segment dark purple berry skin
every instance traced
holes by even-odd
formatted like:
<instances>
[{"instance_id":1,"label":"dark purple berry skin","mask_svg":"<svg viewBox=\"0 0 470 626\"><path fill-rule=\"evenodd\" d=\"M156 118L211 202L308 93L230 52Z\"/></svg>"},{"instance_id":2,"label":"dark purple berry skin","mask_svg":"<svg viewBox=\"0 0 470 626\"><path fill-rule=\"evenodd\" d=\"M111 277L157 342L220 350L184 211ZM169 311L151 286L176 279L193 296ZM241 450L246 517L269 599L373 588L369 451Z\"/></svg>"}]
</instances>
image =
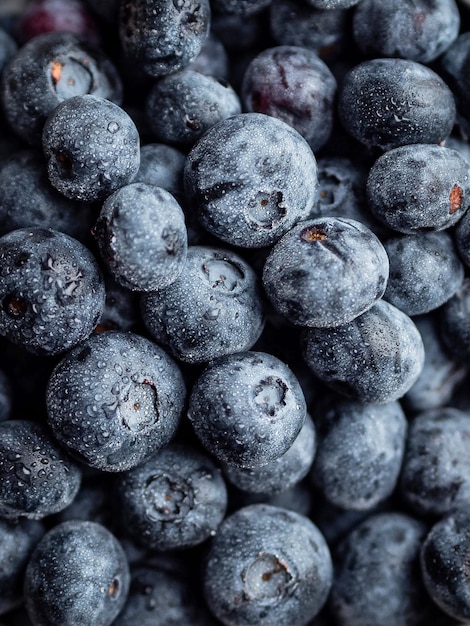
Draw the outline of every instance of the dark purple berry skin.
<instances>
[{"instance_id":1,"label":"dark purple berry skin","mask_svg":"<svg viewBox=\"0 0 470 626\"><path fill-rule=\"evenodd\" d=\"M20 48L3 72L1 89L3 110L9 125L26 143L41 146L41 134L46 119L53 109L66 99L79 95L92 94L120 104L122 99L122 86L120 77L114 65L99 49L85 40L71 33L65 32L53 32L36 37Z\"/></svg>"},{"instance_id":2,"label":"dark purple berry skin","mask_svg":"<svg viewBox=\"0 0 470 626\"><path fill-rule=\"evenodd\" d=\"M146 104L146 116L155 140L189 150L206 131L217 123L227 118L241 113L241 105L238 95L230 85L224 80L186 69L162 78L154 85L149 94Z\"/></svg>"},{"instance_id":3,"label":"dark purple berry skin","mask_svg":"<svg viewBox=\"0 0 470 626\"><path fill-rule=\"evenodd\" d=\"M271 245L297 222L307 217L314 203L318 186L315 158L305 139L296 131L284 122L270 116L257 113L244 113L225 120L208 130L192 149L187 158L184 175L186 192L203 226L212 234L230 244L248 248L258 248Z\"/></svg>"},{"instance_id":4,"label":"dark purple berry skin","mask_svg":"<svg viewBox=\"0 0 470 626\"><path fill-rule=\"evenodd\" d=\"M332 566L330 553L326 542L318 529L308 518L283 508L261 504L240 508L224 521L212 542L205 562L203 575L204 595L209 607L216 617L228 626L242 625L249 626L270 626L275 623L302 626L315 617L325 603L332 581Z\"/></svg>"},{"instance_id":5,"label":"dark purple berry skin","mask_svg":"<svg viewBox=\"0 0 470 626\"><path fill-rule=\"evenodd\" d=\"M141 465L117 477L115 483L117 510L121 511L121 528L140 545L151 550L164 550L185 548L198 545L214 535L223 519L227 508L227 492L221 472L208 455L186 445L170 444Z\"/></svg>"},{"instance_id":6,"label":"dark purple berry skin","mask_svg":"<svg viewBox=\"0 0 470 626\"><path fill-rule=\"evenodd\" d=\"M123 109L106 99L91 95L85 95L67 99L56 107L46 120L43 131L43 148L48 164L48 174L51 184L61 193L70 199L90 202L103 200L114 191L131 181L139 169L140 161L140 143L138 131L133 121Z\"/></svg>"},{"instance_id":7,"label":"dark purple berry skin","mask_svg":"<svg viewBox=\"0 0 470 626\"><path fill-rule=\"evenodd\" d=\"M445 82L427 66L409 60L384 58L364 61L348 72L339 88L339 116L346 131L367 147L388 150L404 145L417 143L438 144L445 140L450 133L454 124L456 111L453 94Z\"/></svg>"},{"instance_id":8,"label":"dark purple berry skin","mask_svg":"<svg viewBox=\"0 0 470 626\"><path fill-rule=\"evenodd\" d=\"M118 540L106 529L98 523L86 521L69 521L57 525L45 534L37 546L28 564L25 576L24 594L28 613L34 626L60 626L78 624L85 626L110 626L121 610L127 597L130 583L129 566L124 552Z\"/></svg>"},{"instance_id":9,"label":"dark purple berry skin","mask_svg":"<svg viewBox=\"0 0 470 626\"><path fill-rule=\"evenodd\" d=\"M370 169L366 186L366 191L369 208L376 217L390 228L399 232L413 234L432 230L439 231L453 226L464 216L470 205L470 166L464 156L455 150L441 146L424 144L413 144L392 149L379 157Z\"/></svg>"},{"instance_id":10,"label":"dark purple berry skin","mask_svg":"<svg viewBox=\"0 0 470 626\"><path fill-rule=\"evenodd\" d=\"M424 351L422 339L413 321L401 311L383 300L381 300L365 313L346 324L333 328L310 328L303 331L302 346L305 360L316 376L329 387L348 398L364 403L381 404L390 402L401 398L416 380L422 370L424 359Z\"/></svg>"},{"instance_id":11,"label":"dark purple berry skin","mask_svg":"<svg viewBox=\"0 0 470 626\"><path fill-rule=\"evenodd\" d=\"M0 518L15 521L25 519L39 520L64 509L71 503L79 490L82 474L79 467L60 446L46 427L39 423L27 420L9 420L0 423Z\"/></svg>"},{"instance_id":12,"label":"dark purple berry skin","mask_svg":"<svg viewBox=\"0 0 470 626\"><path fill-rule=\"evenodd\" d=\"M297 437L306 419L306 405L304 396L298 380L286 364L270 354L258 352L246 352L225 356L211 362L194 383L189 400L188 415L197 436L204 446L221 462L239 467L249 468L263 465L285 454Z\"/></svg>"},{"instance_id":13,"label":"dark purple berry skin","mask_svg":"<svg viewBox=\"0 0 470 626\"><path fill-rule=\"evenodd\" d=\"M136 334L113 331L108 331L93 336L65 356L54 369L48 383L47 392L48 422L56 438L75 456L91 467L111 472L125 471L137 466L170 441L177 429L185 399L185 386L179 368L159 346Z\"/></svg>"},{"instance_id":14,"label":"dark purple berry skin","mask_svg":"<svg viewBox=\"0 0 470 626\"><path fill-rule=\"evenodd\" d=\"M191 63L200 52L208 36L211 12L208 0L163 0L157 3L150 0L123 0L120 5L119 22L119 34L124 53L130 63L137 66L138 70L155 78L170 74L183 69Z\"/></svg>"},{"instance_id":15,"label":"dark purple berry skin","mask_svg":"<svg viewBox=\"0 0 470 626\"><path fill-rule=\"evenodd\" d=\"M379 0L361 0L354 12L353 25L354 38L357 45L364 54L371 57L398 57L408 59L425 64L428 64L436 59L448 49L457 37L460 26L460 15L456 0L435 0L431 3L427 0L390 0L386 2Z\"/></svg>"},{"instance_id":16,"label":"dark purple berry skin","mask_svg":"<svg viewBox=\"0 0 470 626\"><path fill-rule=\"evenodd\" d=\"M354 220L335 217L324 217L299 223L281 238L272 248L263 269L263 286L274 307L293 324L311 327L332 327L347 323L363 313L382 297L386 287L389 267L388 258L380 241L368 228Z\"/></svg>"},{"instance_id":17,"label":"dark purple berry skin","mask_svg":"<svg viewBox=\"0 0 470 626\"><path fill-rule=\"evenodd\" d=\"M103 312L105 296L104 281L95 259L85 246L63 233L49 229L31 228L12 231L0 238L0 335L36 354L51 355L62 353L85 339L91 334Z\"/></svg>"}]
</instances>

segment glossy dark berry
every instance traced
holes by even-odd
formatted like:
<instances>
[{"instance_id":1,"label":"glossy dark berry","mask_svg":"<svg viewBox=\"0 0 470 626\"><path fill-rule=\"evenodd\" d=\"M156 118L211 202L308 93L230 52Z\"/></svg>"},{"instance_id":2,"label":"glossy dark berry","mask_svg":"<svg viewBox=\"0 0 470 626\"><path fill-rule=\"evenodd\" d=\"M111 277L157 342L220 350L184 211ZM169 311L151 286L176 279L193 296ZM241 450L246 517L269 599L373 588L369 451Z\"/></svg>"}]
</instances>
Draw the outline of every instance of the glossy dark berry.
<instances>
[{"instance_id":1,"label":"glossy dark berry","mask_svg":"<svg viewBox=\"0 0 470 626\"><path fill-rule=\"evenodd\" d=\"M185 399L185 388L180 371L176 365L159 346L141 336L130 333L110 331L91 336L85 343L68 353L56 366L49 380L47 391L48 422L58 440L73 454L92 467L106 471L124 471L136 466L169 442L175 433Z\"/></svg>"},{"instance_id":2,"label":"glossy dark berry","mask_svg":"<svg viewBox=\"0 0 470 626\"><path fill-rule=\"evenodd\" d=\"M62 626L76 624L87 626L110 626L121 610L127 597L130 581L129 567L123 550L116 538L100 524L86 521L72 521L58 524L44 536L37 546L28 564L25 576L24 594L28 613L34 626Z\"/></svg>"},{"instance_id":3,"label":"glossy dark berry","mask_svg":"<svg viewBox=\"0 0 470 626\"><path fill-rule=\"evenodd\" d=\"M103 278L94 257L85 246L65 234L50 229L32 228L12 231L0 238L0 335L34 353L48 355L64 352L89 337L103 312L105 295Z\"/></svg>"}]
</instances>

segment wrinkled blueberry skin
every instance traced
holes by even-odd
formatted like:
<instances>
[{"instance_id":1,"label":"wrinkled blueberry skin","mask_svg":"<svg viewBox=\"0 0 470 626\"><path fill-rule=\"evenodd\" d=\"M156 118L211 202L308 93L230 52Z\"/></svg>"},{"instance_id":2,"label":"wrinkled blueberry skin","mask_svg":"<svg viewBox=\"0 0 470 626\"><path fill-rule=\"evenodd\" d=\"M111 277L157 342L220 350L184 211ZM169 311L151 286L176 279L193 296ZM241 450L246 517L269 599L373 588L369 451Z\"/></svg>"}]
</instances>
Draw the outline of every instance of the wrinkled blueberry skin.
<instances>
[{"instance_id":1,"label":"wrinkled blueberry skin","mask_svg":"<svg viewBox=\"0 0 470 626\"><path fill-rule=\"evenodd\" d=\"M224 474L229 481L239 489L248 493L261 494L269 496L283 492L293 487L306 477L312 465L316 450L316 435L315 426L310 416L307 415L303 426L293 443L286 452L276 459L260 467L246 468L229 465L223 465Z\"/></svg>"},{"instance_id":2,"label":"wrinkled blueberry skin","mask_svg":"<svg viewBox=\"0 0 470 626\"><path fill-rule=\"evenodd\" d=\"M245 71L241 91L241 97L245 110L266 114L282 120L294 128L306 139L313 151L320 149L329 138L333 124L333 117L336 89L336 80L328 67L317 55L314 51L293 46L279 46L266 49L254 58Z\"/></svg>"},{"instance_id":3,"label":"wrinkled blueberry skin","mask_svg":"<svg viewBox=\"0 0 470 626\"><path fill-rule=\"evenodd\" d=\"M423 339L425 354L423 369L416 381L405 395L403 399L404 405L407 410L414 413L445 406L451 399L457 386L466 376L468 369L467 365L458 360L447 347L440 330L445 327L445 311L459 301L465 289L468 289L469 283L465 280L461 289L440 310L438 317L429 315L417 317L414 321ZM470 327L467 342L470 346ZM450 328L454 329L454 322L450 321ZM465 357L470 359L470 349ZM463 340L458 339L459 347Z\"/></svg>"},{"instance_id":4,"label":"wrinkled blueberry skin","mask_svg":"<svg viewBox=\"0 0 470 626\"><path fill-rule=\"evenodd\" d=\"M464 216L470 205L470 167L468 161L458 151L445 147L426 144L413 144L399 147L388 151L376 160L369 173L366 186L366 191L369 208L377 218L395 231L412 234L431 230L440 231L454 225Z\"/></svg>"},{"instance_id":5,"label":"wrinkled blueberry skin","mask_svg":"<svg viewBox=\"0 0 470 626\"><path fill-rule=\"evenodd\" d=\"M353 31L356 44L363 53L372 57L398 57L426 64L432 62L447 50L457 37L460 26L460 14L455 0L436 0L431 3L427 0L394 0L385 3L380 0L362 0L354 11L353 22Z\"/></svg>"},{"instance_id":6,"label":"wrinkled blueberry skin","mask_svg":"<svg viewBox=\"0 0 470 626\"><path fill-rule=\"evenodd\" d=\"M230 251L217 248L198 246L189 246L184 270L178 279L165 289L156 292L143 295L141 301L142 319L148 331L155 340L166 347L176 359L189 363L202 363L221 356L250 349L258 339L264 326L264 307L255 272L241 257Z\"/></svg>"},{"instance_id":7,"label":"wrinkled blueberry skin","mask_svg":"<svg viewBox=\"0 0 470 626\"><path fill-rule=\"evenodd\" d=\"M42 138L44 152L48 165L48 176L51 183L58 191L70 199L90 202L102 200L120 187L130 182L138 171L140 163L140 151L139 136L136 126L127 113L117 105L103 98L91 95L85 95L67 99L57 106L48 117L44 126Z\"/></svg>"},{"instance_id":8,"label":"wrinkled blueberry skin","mask_svg":"<svg viewBox=\"0 0 470 626\"><path fill-rule=\"evenodd\" d=\"M461 287L464 279L464 266L459 257L452 237L449 232L441 231L398 236L385 240L384 245L390 264L390 272L384 298L409 316L415 316L435 310L450 299Z\"/></svg>"},{"instance_id":9,"label":"wrinkled blueberry skin","mask_svg":"<svg viewBox=\"0 0 470 626\"><path fill-rule=\"evenodd\" d=\"M194 144L206 131L217 123L231 116L241 114L241 105L238 95L230 85L224 80L202 74L188 69L180 71L158 80L149 93L146 103L146 116L151 130L156 140L162 142L178 146L185 149L190 149Z\"/></svg>"},{"instance_id":10,"label":"wrinkled blueberry skin","mask_svg":"<svg viewBox=\"0 0 470 626\"><path fill-rule=\"evenodd\" d=\"M32 553L45 531L44 527L39 521L25 520L20 520L16 523L10 523L4 520L0 520L0 557L2 564L2 569L0 575L0 616L21 605L23 601L23 580L26 567Z\"/></svg>"},{"instance_id":11,"label":"wrinkled blueberry skin","mask_svg":"<svg viewBox=\"0 0 470 626\"><path fill-rule=\"evenodd\" d=\"M410 425L400 484L401 494L408 504L419 514L444 515L459 506L467 506L470 500L470 465L467 452L470 435L470 424L468 412L453 408L444 407L423 412L414 418Z\"/></svg>"},{"instance_id":12,"label":"wrinkled blueberry skin","mask_svg":"<svg viewBox=\"0 0 470 626\"><path fill-rule=\"evenodd\" d=\"M154 291L165 288L179 277L185 264L187 249L187 234L183 211L173 196L168 192L161 188L141 183L132 183L122 187L109 196L104 203L94 229L95 235L103 261L116 280L123 286L134 291Z\"/></svg>"},{"instance_id":13,"label":"wrinkled blueberry skin","mask_svg":"<svg viewBox=\"0 0 470 626\"><path fill-rule=\"evenodd\" d=\"M68 506L78 492L81 481L81 471L77 465L52 437L47 428L41 424L26 420L14 420L0 423L0 518L16 521L20 518L38 520L60 511Z\"/></svg>"},{"instance_id":14,"label":"wrinkled blueberry skin","mask_svg":"<svg viewBox=\"0 0 470 626\"><path fill-rule=\"evenodd\" d=\"M450 514L439 521L433 526L424 541L421 550L421 570L425 586L432 600L447 614L460 622L466 622L470 617L470 595L467 572L470 540L470 518L467 508Z\"/></svg>"},{"instance_id":15,"label":"wrinkled blueberry skin","mask_svg":"<svg viewBox=\"0 0 470 626\"><path fill-rule=\"evenodd\" d=\"M468 113L468 108L470 104L469 90L470 88L470 80L467 69L470 57L470 32L462 32L439 60L439 70L447 84L450 86L454 95L457 108L457 123L466 139L470 134L470 117Z\"/></svg>"},{"instance_id":16,"label":"wrinkled blueberry skin","mask_svg":"<svg viewBox=\"0 0 470 626\"><path fill-rule=\"evenodd\" d=\"M211 12L208 0L163 0L157 3L150 0L123 0L120 5L119 22L119 32L120 40L125 56L142 71L152 77L156 78L170 74L183 69L197 57L208 36Z\"/></svg>"},{"instance_id":17,"label":"wrinkled blueberry skin","mask_svg":"<svg viewBox=\"0 0 470 626\"><path fill-rule=\"evenodd\" d=\"M228 243L245 248L257 248L271 245L297 222L307 217L314 203L318 186L315 157L307 143L298 132L282 121L267 115L256 113L244 113L225 120L208 130L194 146L188 156L185 167L184 178L186 192L203 226L212 234Z\"/></svg>"},{"instance_id":18,"label":"wrinkled blueberry skin","mask_svg":"<svg viewBox=\"0 0 470 626\"><path fill-rule=\"evenodd\" d=\"M443 343L448 352L455 358L465 363L470 359L470 278L465 278L460 288L442 307L439 311L439 319L440 323L439 330Z\"/></svg>"},{"instance_id":19,"label":"wrinkled blueberry skin","mask_svg":"<svg viewBox=\"0 0 470 626\"><path fill-rule=\"evenodd\" d=\"M349 398L363 403L382 404L397 400L405 394L416 380L422 369L424 361L424 349L422 339L416 326L410 318L398 309L385 301L381 300L362 315L356 318L351 322L335 328L310 328L304 331L302 339L302 347L305 360L316 376L332 389Z\"/></svg>"},{"instance_id":20,"label":"wrinkled blueberry skin","mask_svg":"<svg viewBox=\"0 0 470 626\"><path fill-rule=\"evenodd\" d=\"M192 581L168 571L145 564L136 567L131 573L131 584L128 599L117 619L113 622L113 626L165 626L176 626L180 624L186 626L216 626L220 623L213 618L199 596Z\"/></svg>"},{"instance_id":21,"label":"wrinkled blueberry skin","mask_svg":"<svg viewBox=\"0 0 470 626\"><path fill-rule=\"evenodd\" d=\"M0 238L0 335L36 354L49 355L62 353L87 338L95 327L103 311L105 295L103 278L96 261L90 251L79 242L64 234L50 229L32 228L12 231Z\"/></svg>"},{"instance_id":22,"label":"wrinkled blueberry skin","mask_svg":"<svg viewBox=\"0 0 470 626\"><path fill-rule=\"evenodd\" d=\"M392 494L397 482L404 454L407 425L406 417L398 401L380 405L367 405L339 400L333 403L331 407L317 415L316 423L319 434L319 443L312 474L313 482L321 491L326 500L339 507L350 510L369 510Z\"/></svg>"},{"instance_id":23,"label":"wrinkled blueberry skin","mask_svg":"<svg viewBox=\"0 0 470 626\"><path fill-rule=\"evenodd\" d=\"M389 264L385 249L376 235L360 222L346 218L325 217L301 222L295 226L273 246L264 266L262 279L264 288L273 306L293 324L311 327L333 327L349 322L373 306L384 294L388 278Z\"/></svg>"},{"instance_id":24,"label":"wrinkled blueberry skin","mask_svg":"<svg viewBox=\"0 0 470 626\"><path fill-rule=\"evenodd\" d=\"M71 33L63 32L52 32L34 38L20 48L5 69L2 76L1 97L4 114L11 128L27 143L40 146L42 130L47 117L64 100L78 95L91 94L111 100L117 104L122 102L122 87L120 78L116 69L110 60L96 47L85 40Z\"/></svg>"},{"instance_id":25,"label":"wrinkled blueberry skin","mask_svg":"<svg viewBox=\"0 0 470 626\"><path fill-rule=\"evenodd\" d=\"M390 512L373 515L360 524L343 540L334 554L335 576L329 603L333 618L338 626L372 626L389 624L395 626L419 626L423 624L450 625L449 621L440 612L428 596L421 580L419 562L420 547L426 533L426 526L421 522L401 513Z\"/></svg>"},{"instance_id":26,"label":"wrinkled blueberry skin","mask_svg":"<svg viewBox=\"0 0 470 626\"><path fill-rule=\"evenodd\" d=\"M87 626L110 626L124 605L127 596L130 583L129 567L123 550L116 538L100 524L86 521L70 521L57 525L44 536L37 546L27 566L24 589L26 607L31 620L35 626L62 626L76 624Z\"/></svg>"},{"instance_id":27,"label":"wrinkled blueberry skin","mask_svg":"<svg viewBox=\"0 0 470 626\"><path fill-rule=\"evenodd\" d=\"M247 468L264 465L286 453L297 437L306 419L306 404L300 384L287 365L272 355L259 352L245 352L222 357L211 362L194 383L189 400L188 417L199 440L218 460L227 464Z\"/></svg>"},{"instance_id":28,"label":"wrinkled blueberry skin","mask_svg":"<svg viewBox=\"0 0 470 626\"><path fill-rule=\"evenodd\" d=\"M117 477L115 483L115 491L121 518L122 528L139 544L152 550L165 550L190 547L200 544L214 534L225 516L227 504L227 492L221 471L214 464L209 456L186 445L170 444L138 467Z\"/></svg>"},{"instance_id":29,"label":"wrinkled blueberry skin","mask_svg":"<svg viewBox=\"0 0 470 626\"><path fill-rule=\"evenodd\" d=\"M0 370L0 421L3 421L9 419L11 414L12 400L12 391L10 382L7 376L4 371Z\"/></svg>"},{"instance_id":30,"label":"wrinkled blueberry skin","mask_svg":"<svg viewBox=\"0 0 470 626\"><path fill-rule=\"evenodd\" d=\"M56 438L75 456L91 467L105 471L116 472L128 470L142 462L170 441L177 428L185 399L185 388L179 368L159 346L138 335L114 331L108 331L93 336L65 356L54 369L48 383L46 398L49 424Z\"/></svg>"},{"instance_id":31,"label":"wrinkled blueberry skin","mask_svg":"<svg viewBox=\"0 0 470 626\"><path fill-rule=\"evenodd\" d=\"M54 229L65 233L83 242L89 238L89 233L96 217L96 210L94 206L87 203L75 202L66 198L52 187L48 179L46 163L43 154L35 150L20 150L9 156L8 160L4 161L0 169L0 233L4 234L14 229L37 227Z\"/></svg>"},{"instance_id":32,"label":"wrinkled blueberry skin","mask_svg":"<svg viewBox=\"0 0 470 626\"><path fill-rule=\"evenodd\" d=\"M430 144L440 144L450 133L454 124L456 112L453 94L445 82L430 68L419 63L403 59L383 58L364 61L350 70L340 85L338 102L339 117L346 131L367 147L388 150L404 145L421 143Z\"/></svg>"},{"instance_id":33,"label":"wrinkled blueberry skin","mask_svg":"<svg viewBox=\"0 0 470 626\"><path fill-rule=\"evenodd\" d=\"M227 626L269 626L274 623L303 626L318 613L325 602L332 582L332 565L329 549L321 533L308 518L282 508L259 504L241 508L225 520L213 540L205 563L203 577L205 598L213 614Z\"/></svg>"}]
</instances>

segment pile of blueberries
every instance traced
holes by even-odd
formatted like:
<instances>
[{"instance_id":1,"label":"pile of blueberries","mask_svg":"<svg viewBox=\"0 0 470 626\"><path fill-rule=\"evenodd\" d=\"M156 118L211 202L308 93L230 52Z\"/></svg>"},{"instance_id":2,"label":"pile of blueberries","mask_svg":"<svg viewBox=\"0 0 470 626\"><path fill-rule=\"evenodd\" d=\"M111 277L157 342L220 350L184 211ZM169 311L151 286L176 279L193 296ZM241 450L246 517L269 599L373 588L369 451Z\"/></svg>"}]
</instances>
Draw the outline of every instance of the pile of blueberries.
<instances>
[{"instance_id":1,"label":"pile of blueberries","mask_svg":"<svg viewBox=\"0 0 470 626\"><path fill-rule=\"evenodd\" d=\"M0 626L455 626L470 622L470 6L464 0L29 0L21 11L0 14Z\"/></svg>"}]
</instances>

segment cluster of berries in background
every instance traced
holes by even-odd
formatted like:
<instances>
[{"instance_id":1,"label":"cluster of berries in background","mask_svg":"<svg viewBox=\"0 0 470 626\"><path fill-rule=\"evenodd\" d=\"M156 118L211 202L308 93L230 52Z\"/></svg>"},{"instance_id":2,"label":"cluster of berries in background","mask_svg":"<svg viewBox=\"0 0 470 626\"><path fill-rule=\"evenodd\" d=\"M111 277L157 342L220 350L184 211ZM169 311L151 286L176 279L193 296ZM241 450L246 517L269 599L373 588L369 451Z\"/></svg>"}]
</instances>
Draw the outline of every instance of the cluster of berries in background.
<instances>
[{"instance_id":1,"label":"cluster of berries in background","mask_svg":"<svg viewBox=\"0 0 470 626\"><path fill-rule=\"evenodd\" d=\"M0 4L0 558L0 625L5 626L455 626L470 622L470 70L470 5L462 0L26 0Z\"/></svg>"}]
</instances>

